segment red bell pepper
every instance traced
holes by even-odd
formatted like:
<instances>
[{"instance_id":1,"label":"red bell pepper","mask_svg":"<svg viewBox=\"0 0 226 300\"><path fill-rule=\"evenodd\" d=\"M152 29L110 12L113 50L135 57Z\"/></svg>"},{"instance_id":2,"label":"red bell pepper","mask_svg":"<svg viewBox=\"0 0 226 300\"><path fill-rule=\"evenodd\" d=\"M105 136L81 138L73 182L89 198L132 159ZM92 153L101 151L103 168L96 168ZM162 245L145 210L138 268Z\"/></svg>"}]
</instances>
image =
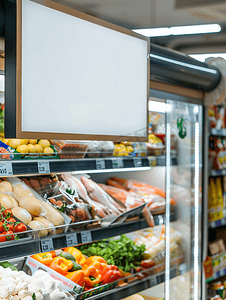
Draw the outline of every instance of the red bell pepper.
<instances>
[{"instance_id":1,"label":"red bell pepper","mask_svg":"<svg viewBox=\"0 0 226 300\"><path fill-rule=\"evenodd\" d=\"M103 269L102 274L102 284L105 284L110 283L119 279L122 277L120 272L118 268L117 267L117 266L112 265L108 265Z\"/></svg>"}]
</instances>

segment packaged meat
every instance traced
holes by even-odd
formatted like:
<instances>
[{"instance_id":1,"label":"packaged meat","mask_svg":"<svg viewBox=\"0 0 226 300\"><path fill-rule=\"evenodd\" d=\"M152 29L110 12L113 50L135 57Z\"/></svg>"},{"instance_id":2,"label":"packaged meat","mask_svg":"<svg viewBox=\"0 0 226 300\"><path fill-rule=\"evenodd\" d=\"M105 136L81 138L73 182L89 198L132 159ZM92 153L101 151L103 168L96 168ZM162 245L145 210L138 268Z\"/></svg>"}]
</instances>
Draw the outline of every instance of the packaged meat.
<instances>
[{"instance_id":1,"label":"packaged meat","mask_svg":"<svg viewBox=\"0 0 226 300\"><path fill-rule=\"evenodd\" d=\"M86 221L92 219L91 213L92 207L91 208L88 204L82 203L75 203L69 198L62 194L48 198L47 201L55 208L63 212L68 215L71 219L73 223Z\"/></svg>"},{"instance_id":2,"label":"packaged meat","mask_svg":"<svg viewBox=\"0 0 226 300\"><path fill-rule=\"evenodd\" d=\"M122 212L125 210L109 196L100 186L90 179L86 178L85 176L81 176L81 180L85 187L91 199L100 203L107 207L112 214L119 215L121 211Z\"/></svg>"},{"instance_id":3,"label":"packaged meat","mask_svg":"<svg viewBox=\"0 0 226 300\"><path fill-rule=\"evenodd\" d=\"M44 176L40 176L24 177L21 178L24 182L39 194L43 197L49 197L57 194L59 190L59 183L57 175L48 175Z\"/></svg>"},{"instance_id":4,"label":"packaged meat","mask_svg":"<svg viewBox=\"0 0 226 300\"><path fill-rule=\"evenodd\" d=\"M102 149L101 156L104 157L109 157L113 156L114 151L115 147L113 142L111 141L103 141L103 143L102 141L100 145L101 147L101 151Z\"/></svg>"},{"instance_id":5,"label":"packaged meat","mask_svg":"<svg viewBox=\"0 0 226 300\"><path fill-rule=\"evenodd\" d=\"M76 190L80 198L84 200L83 201L91 206L100 217L105 217L110 214L110 213L109 209L102 204L90 198L87 192L85 187L81 181L77 178L76 177L66 173L63 173L61 176L64 181L73 189Z\"/></svg>"},{"instance_id":6,"label":"packaged meat","mask_svg":"<svg viewBox=\"0 0 226 300\"><path fill-rule=\"evenodd\" d=\"M102 151L101 143L103 142L95 141L91 141L93 142L89 142L87 152L87 156L91 158L98 158L100 155Z\"/></svg>"},{"instance_id":7,"label":"packaged meat","mask_svg":"<svg viewBox=\"0 0 226 300\"><path fill-rule=\"evenodd\" d=\"M85 141L64 140L54 140L53 142L58 152L60 158L65 159L80 158L84 158L87 152L88 147L89 143Z\"/></svg>"},{"instance_id":8,"label":"packaged meat","mask_svg":"<svg viewBox=\"0 0 226 300\"><path fill-rule=\"evenodd\" d=\"M125 204L126 202L127 196L128 198L129 193L123 189L120 189L116 187L110 185L100 184L99 185L100 187L111 196L121 201ZM116 183L117 185L117 182Z\"/></svg>"}]
</instances>

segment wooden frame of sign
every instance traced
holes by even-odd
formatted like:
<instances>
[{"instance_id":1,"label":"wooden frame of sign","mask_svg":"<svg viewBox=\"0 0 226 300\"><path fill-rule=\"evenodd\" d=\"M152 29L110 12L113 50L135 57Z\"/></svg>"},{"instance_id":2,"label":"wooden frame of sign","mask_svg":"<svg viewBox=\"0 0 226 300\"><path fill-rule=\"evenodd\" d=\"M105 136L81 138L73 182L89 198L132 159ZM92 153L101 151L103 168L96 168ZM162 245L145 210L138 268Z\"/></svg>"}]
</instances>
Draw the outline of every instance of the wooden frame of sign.
<instances>
[{"instance_id":1,"label":"wooden frame of sign","mask_svg":"<svg viewBox=\"0 0 226 300\"><path fill-rule=\"evenodd\" d=\"M134 141L147 141L148 133L148 129L147 131L147 136L125 136L84 134L68 133L43 132L23 131L22 128L22 63L22 0L17 0L17 50L16 54L17 78L17 88L16 111L17 122L16 131L16 138L34 138L38 139L42 138L53 139L63 139L104 140L123 141L121 140ZM148 103L149 97L150 75L150 61L149 63L150 44L149 39L134 32L124 28L99 19L54 2L50 0L29 0L31 1L47 7L81 19L113 30L128 35L147 41L147 128L148 128Z\"/></svg>"}]
</instances>

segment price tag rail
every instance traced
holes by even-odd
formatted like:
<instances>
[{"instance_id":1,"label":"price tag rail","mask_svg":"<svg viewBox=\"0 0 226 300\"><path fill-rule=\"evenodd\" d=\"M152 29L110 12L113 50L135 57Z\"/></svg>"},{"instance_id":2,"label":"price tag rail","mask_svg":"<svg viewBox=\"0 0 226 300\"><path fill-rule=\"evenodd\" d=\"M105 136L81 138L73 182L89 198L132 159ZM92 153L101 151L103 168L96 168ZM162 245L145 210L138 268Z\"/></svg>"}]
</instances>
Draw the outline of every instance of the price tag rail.
<instances>
[{"instance_id":1,"label":"price tag rail","mask_svg":"<svg viewBox=\"0 0 226 300\"><path fill-rule=\"evenodd\" d=\"M119 169L122 171L129 171L132 167L132 169L136 168L140 169L144 168L145 170L152 167L150 164L148 157L107 157L109 158L104 158L64 159L52 159L22 160L24 159L19 160L3 161L0 164L0 169L1 177L15 176L26 175L37 175L53 173L58 174L65 172L75 172L100 173L108 170L110 171ZM163 164L163 159L160 163Z\"/></svg>"}]
</instances>

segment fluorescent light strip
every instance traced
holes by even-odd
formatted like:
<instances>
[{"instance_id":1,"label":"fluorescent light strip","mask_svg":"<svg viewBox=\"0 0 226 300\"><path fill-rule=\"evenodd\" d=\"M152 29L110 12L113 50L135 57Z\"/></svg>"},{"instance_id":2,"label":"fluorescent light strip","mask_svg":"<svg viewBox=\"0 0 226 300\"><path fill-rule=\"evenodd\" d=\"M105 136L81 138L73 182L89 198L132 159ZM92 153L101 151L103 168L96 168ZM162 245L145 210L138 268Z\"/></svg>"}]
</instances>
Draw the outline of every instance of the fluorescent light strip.
<instances>
[{"instance_id":1,"label":"fluorescent light strip","mask_svg":"<svg viewBox=\"0 0 226 300\"><path fill-rule=\"evenodd\" d=\"M212 69L210 69L203 67L197 66L190 64L181 62L171 59L160 56L154 54L150 54L150 57L154 58L167 62L179 65L184 67L188 67L189 68L198 70L203 71L214 74L217 74L217 71Z\"/></svg>"},{"instance_id":2,"label":"fluorescent light strip","mask_svg":"<svg viewBox=\"0 0 226 300\"><path fill-rule=\"evenodd\" d=\"M160 102L152 100L149 100L149 111L154 112L165 113L166 111L166 104L164 102Z\"/></svg>"},{"instance_id":3,"label":"fluorescent light strip","mask_svg":"<svg viewBox=\"0 0 226 300\"><path fill-rule=\"evenodd\" d=\"M121 168L113 169L97 170L91 170L77 171L73 171L72 174L84 174L89 173L87 174L98 173L103 173L118 172L122 172L126 171L128 172L133 171L131 172L136 171L144 171L151 170L151 167L133 167L131 168Z\"/></svg>"},{"instance_id":4,"label":"fluorescent light strip","mask_svg":"<svg viewBox=\"0 0 226 300\"><path fill-rule=\"evenodd\" d=\"M170 162L171 164L170 153L171 145L170 147L171 131L171 127L169 122L167 120L166 129L166 199L165 226L165 236L166 240L165 247L166 247L165 252L166 253L165 260L165 300L170 300L170 248L170 197L170 188L171 190L170 183L170 175L171 169ZM171 103L167 103L168 106Z\"/></svg>"},{"instance_id":5,"label":"fluorescent light strip","mask_svg":"<svg viewBox=\"0 0 226 300\"><path fill-rule=\"evenodd\" d=\"M226 53L211 53L209 54L189 54L189 56L193 58L202 62L205 62L206 59L211 57L218 58L218 57L223 58L226 60Z\"/></svg>"},{"instance_id":6,"label":"fluorescent light strip","mask_svg":"<svg viewBox=\"0 0 226 300\"><path fill-rule=\"evenodd\" d=\"M221 31L221 26L218 24L207 24L203 25L199 25L181 26L166 27L158 28L140 29L132 30L135 32L148 37L154 37L165 36L178 35L199 34L212 33L216 33Z\"/></svg>"},{"instance_id":7,"label":"fluorescent light strip","mask_svg":"<svg viewBox=\"0 0 226 300\"><path fill-rule=\"evenodd\" d=\"M199 174L200 171L199 166L200 162L199 161L199 154L200 156L199 149L199 142L200 138L199 134L200 134L199 128L199 124L197 121L195 124L195 192L194 211L195 209L194 226L194 300L199 300Z\"/></svg>"}]
</instances>

